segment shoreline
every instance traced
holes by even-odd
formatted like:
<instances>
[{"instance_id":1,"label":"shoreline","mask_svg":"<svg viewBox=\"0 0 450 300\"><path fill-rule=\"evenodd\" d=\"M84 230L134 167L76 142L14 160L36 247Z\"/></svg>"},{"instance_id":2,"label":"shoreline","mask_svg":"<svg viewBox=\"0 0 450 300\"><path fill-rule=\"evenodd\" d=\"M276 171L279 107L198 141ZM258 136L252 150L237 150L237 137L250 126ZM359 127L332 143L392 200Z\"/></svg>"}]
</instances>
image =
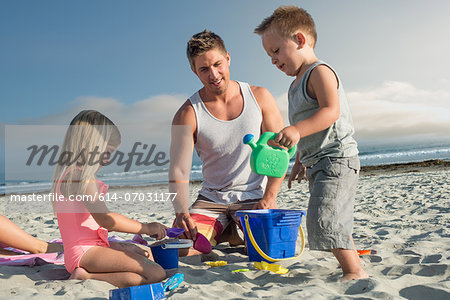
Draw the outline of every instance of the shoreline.
<instances>
[{"instance_id":1,"label":"shoreline","mask_svg":"<svg viewBox=\"0 0 450 300\"><path fill-rule=\"evenodd\" d=\"M435 159L431 160L427 160L419 162L399 163L378 165L374 166L361 166L361 176L365 176L378 175L384 172L401 173L418 172L422 172L444 170L450 167L450 161L447 161L439 159Z\"/></svg>"}]
</instances>

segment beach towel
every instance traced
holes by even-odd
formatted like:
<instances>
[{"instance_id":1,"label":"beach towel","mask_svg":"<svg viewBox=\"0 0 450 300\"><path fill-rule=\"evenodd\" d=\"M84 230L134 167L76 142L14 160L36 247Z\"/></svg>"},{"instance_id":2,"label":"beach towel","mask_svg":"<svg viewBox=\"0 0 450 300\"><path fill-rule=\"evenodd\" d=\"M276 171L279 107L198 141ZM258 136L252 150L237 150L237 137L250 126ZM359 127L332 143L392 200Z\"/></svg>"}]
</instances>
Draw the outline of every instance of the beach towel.
<instances>
[{"instance_id":1,"label":"beach towel","mask_svg":"<svg viewBox=\"0 0 450 300\"><path fill-rule=\"evenodd\" d=\"M0 258L0 265L17 266L27 266L31 267L35 266L39 266L47 264L64 265L64 253L52 253L30 254L21 250L9 247L3 249L16 252L18 253L18 255L4 256ZM136 235L132 240L126 240L117 236L112 236L108 237L108 242L130 242L139 244L146 245L147 242L140 235ZM62 243L62 239L55 239L48 242L57 243Z\"/></svg>"},{"instance_id":2,"label":"beach towel","mask_svg":"<svg viewBox=\"0 0 450 300\"><path fill-rule=\"evenodd\" d=\"M17 266L29 266L29 267L45 265L45 264L49 264L64 265L64 257L63 253L43 253L41 254L28 254L8 256L0 257L0 265Z\"/></svg>"}]
</instances>

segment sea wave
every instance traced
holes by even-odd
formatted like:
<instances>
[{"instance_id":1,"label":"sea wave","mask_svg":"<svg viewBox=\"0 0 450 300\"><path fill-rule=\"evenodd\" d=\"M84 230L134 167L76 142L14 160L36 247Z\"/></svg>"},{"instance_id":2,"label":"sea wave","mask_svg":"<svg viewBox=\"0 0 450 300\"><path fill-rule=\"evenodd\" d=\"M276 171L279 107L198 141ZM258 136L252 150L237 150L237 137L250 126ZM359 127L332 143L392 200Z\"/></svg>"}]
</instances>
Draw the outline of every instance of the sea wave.
<instances>
[{"instance_id":1,"label":"sea wave","mask_svg":"<svg viewBox=\"0 0 450 300\"><path fill-rule=\"evenodd\" d=\"M390 164L399 163L418 162L426 160L437 159L446 160L450 160L450 147L445 147L441 148L435 149L406 150L386 152L376 153L360 153L360 157L361 165L366 166L370 166Z\"/></svg>"},{"instance_id":2,"label":"sea wave","mask_svg":"<svg viewBox=\"0 0 450 300\"><path fill-rule=\"evenodd\" d=\"M392 164L401 163L418 162L428 160L438 159L450 161L450 146L432 147L431 148L415 149L367 149L360 152L360 160L362 166L371 166ZM121 187L128 186L139 186L168 183L168 168L163 168L158 170L139 170L127 172L112 172L98 175L99 179L106 182L111 186ZM24 181L4 182L0 184L0 194L7 194L28 193L50 191L52 184L50 180L49 181L31 182ZM202 180L202 166L198 163L194 163L191 170L190 179L194 181ZM293 162L291 159L290 168L292 167Z\"/></svg>"}]
</instances>

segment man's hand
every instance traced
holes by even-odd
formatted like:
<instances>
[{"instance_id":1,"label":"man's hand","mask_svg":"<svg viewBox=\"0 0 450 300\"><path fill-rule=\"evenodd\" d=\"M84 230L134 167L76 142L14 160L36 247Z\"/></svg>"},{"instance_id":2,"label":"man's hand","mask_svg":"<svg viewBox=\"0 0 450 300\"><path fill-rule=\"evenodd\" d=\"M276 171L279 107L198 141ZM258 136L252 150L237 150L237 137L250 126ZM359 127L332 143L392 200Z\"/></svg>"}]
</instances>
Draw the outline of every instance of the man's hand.
<instances>
[{"instance_id":1,"label":"man's hand","mask_svg":"<svg viewBox=\"0 0 450 300\"><path fill-rule=\"evenodd\" d=\"M253 209L276 209L278 208L277 204L275 200L269 200L264 198L259 201L259 202L254 205Z\"/></svg>"},{"instance_id":2,"label":"man's hand","mask_svg":"<svg viewBox=\"0 0 450 300\"><path fill-rule=\"evenodd\" d=\"M291 186L291 182L295 180L296 179L298 179L298 183L300 183L303 179L307 181L308 180L306 177L306 169L299 161L298 163L297 158L292 168L288 181L288 187L290 190Z\"/></svg>"},{"instance_id":3,"label":"man's hand","mask_svg":"<svg viewBox=\"0 0 450 300\"><path fill-rule=\"evenodd\" d=\"M298 143L300 139L300 135L297 129L293 126L290 126L286 127L278 133L274 140L276 142L281 146L287 147L289 149L291 148Z\"/></svg>"},{"instance_id":4,"label":"man's hand","mask_svg":"<svg viewBox=\"0 0 450 300\"><path fill-rule=\"evenodd\" d=\"M176 213L176 217L174 222L173 227L185 229L184 236L188 239L195 240L197 232L197 228L196 224L194 220L190 215L189 213Z\"/></svg>"}]
</instances>

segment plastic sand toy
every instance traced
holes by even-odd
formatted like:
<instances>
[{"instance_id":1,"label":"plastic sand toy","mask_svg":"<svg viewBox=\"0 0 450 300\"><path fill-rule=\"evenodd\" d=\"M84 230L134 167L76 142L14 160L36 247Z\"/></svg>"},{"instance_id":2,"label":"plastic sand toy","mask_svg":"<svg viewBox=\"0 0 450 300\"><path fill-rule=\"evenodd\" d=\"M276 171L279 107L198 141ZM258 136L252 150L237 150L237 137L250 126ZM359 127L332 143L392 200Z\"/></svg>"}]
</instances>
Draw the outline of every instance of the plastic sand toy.
<instances>
[{"instance_id":1,"label":"plastic sand toy","mask_svg":"<svg viewBox=\"0 0 450 300\"><path fill-rule=\"evenodd\" d=\"M234 270L231 272L235 273L246 272L250 271L250 269L244 268L245 269L240 269Z\"/></svg>"},{"instance_id":2,"label":"plastic sand toy","mask_svg":"<svg viewBox=\"0 0 450 300\"><path fill-rule=\"evenodd\" d=\"M177 287L182 283L184 279L184 275L180 273L177 273L171 277L163 284L162 282L158 283L136 286L111 290L110 289L109 296L109 300L137 300L141 299L156 300L165 299L165 292L171 291Z\"/></svg>"},{"instance_id":3,"label":"plastic sand toy","mask_svg":"<svg viewBox=\"0 0 450 300\"><path fill-rule=\"evenodd\" d=\"M212 250L212 247L208 239L202 234L198 232L197 232L196 236L196 240L194 241L193 248L205 254L209 254Z\"/></svg>"},{"instance_id":4,"label":"plastic sand toy","mask_svg":"<svg viewBox=\"0 0 450 300\"><path fill-rule=\"evenodd\" d=\"M174 269L178 268L179 251L177 250L184 248L189 248L193 246L192 240L186 239L174 239L168 238L170 239L161 240L154 243L150 246L154 260L157 263L166 270L170 269Z\"/></svg>"},{"instance_id":5,"label":"plastic sand toy","mask_svg":"<svg viewBox=\"0 0 450 300\"><path fill-rule=\"evenodd\" d=\"M358 256L369 255L377 254L376 253L376 251L374 250L357 250Z\"/></svg>"},{"instance_id":6,"label":"plastic sand toy","mask_svg":"<svg viewBox=\"0 0 450 300\"><path fill-rule=\"evenodd\" d=\"M209 266L214 267L218 267L227 265L227 262L225 261L212 261L204 263L207 264Z\"/></svg>"},{"instance_id":7,"label":"plastic sand toy","mask_svg":"<svg viewBox=\"0 0 450 300\"><path fill-rule=\"evenodd\" d=\"M277 147L273 147L267 144L268 140L273 140L277 134L272 132L264 132L256 143L253 140L254 136L250 134L245 135L243 139L244 144L248 144L252 149L252 153L250 159L251 168L255 173L272 177L283 177L286 173L289 166L289 160L296 152L297 147L296 145L287 151L284 149Z\"/></svg>"},{"instance_id":8,"label":"plastic sand toy","mask_svg":"<svg viewBox=\"0 0 450 300\"><path fill-rule=\"evenodd\" d=\"M305 247L305 238L301 224L302 216L306 216L306 211L301 210L279 209L259 209L257 210L238 210L235 214L240 220L243 227L247 250L249 261L258 262L263 261L270 262L274 262L296 258L301 255ZM301 245L298 255L296 253L296 241L300 233Z\"/></svg>"},{"instance_id":9,"label":"plastic sand toy","mask_svg":"<svg viewBox=\"0 0 450 300\"><path fill-rule=\"evenodd\" d=\"M163 284L163 288L165 292L167 292L172 290L179 286L183 281L184 279L184 275L181 273L177 273L171 277Z\"/></svg>"},{"instance_id":10,"label":"plastic sand toy","mask_svg":"<svg viewBox=\"0 0 450 300\"><path fill-rule=\"evenodd\" d=\"M270 264L263 261L259 262L254 262L254 266L258 269L263 270L268 270L275 273L280 274L286 274L289 270L285 268L280 265L276 264Z\"/></svg>"},{"instance_id":11,"label":"plastic sand toy","mask_svg":"<svg viewBox=\"0 0 450 300\"><path fill-rule=\"evenodd\" d=\"M181 228L168 228L166 231L168 237L171 238L175 238L179 236L184 233L185 230Z\"/></svg>"}]
</instances>

